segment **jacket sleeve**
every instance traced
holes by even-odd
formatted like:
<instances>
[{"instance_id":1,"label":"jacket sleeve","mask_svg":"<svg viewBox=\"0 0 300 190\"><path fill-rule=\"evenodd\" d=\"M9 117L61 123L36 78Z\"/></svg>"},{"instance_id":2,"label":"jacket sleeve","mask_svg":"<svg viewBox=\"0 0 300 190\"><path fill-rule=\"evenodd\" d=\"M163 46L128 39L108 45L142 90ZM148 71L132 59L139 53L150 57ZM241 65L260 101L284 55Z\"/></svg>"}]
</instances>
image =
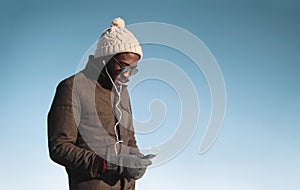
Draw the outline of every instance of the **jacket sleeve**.
<instances>
[{"instance_id":1,"label":"jacket sleeve","mask_svg":"<svg viewBox=\"0 0 300 190\"><path fill-rule=\"evenodd\" d=\"M132 109L130 100L128 91L126 91L128 98L129 111L131 115L130 116L130 124L128 130L129 139L128 144L129 147L132 148L131 151L131 153L140 153L139 148L138 150L137 142L135 136L134 128L133 124Z\"/></svg>"},{"instance_id":2,"label":"jacket sleeve","mask_svg":"<svg viewBox=\"0 0 300 190\"><path fill-rule=\"evenodd\" d=\"M138 149L136 140L135 135L134 129L132 124L131 126L130 124L130 128L128 130L129 138L128 145L129 147Z\"/></svg>"},{"instance_id":3,"label":"jacket sleeve","mask_svg":"<svg viewBox=\"0 0 300 190\"><path fill-rule=\"evenodd\" d=\"M48 114L48 145L50 157L53 161L70 169L76 170L87 174L92 177L96 177L98 168L101 167L101 162L100 157L96 155L93 151L83 148L76 146L76 142L78 135L78 129L77 127L80 121L80 102L78 96L76 96L76 92L72 90L72 83L68 81L63 81L58 85L54 99L52 105Z\"/></svg>"}]
</instances>

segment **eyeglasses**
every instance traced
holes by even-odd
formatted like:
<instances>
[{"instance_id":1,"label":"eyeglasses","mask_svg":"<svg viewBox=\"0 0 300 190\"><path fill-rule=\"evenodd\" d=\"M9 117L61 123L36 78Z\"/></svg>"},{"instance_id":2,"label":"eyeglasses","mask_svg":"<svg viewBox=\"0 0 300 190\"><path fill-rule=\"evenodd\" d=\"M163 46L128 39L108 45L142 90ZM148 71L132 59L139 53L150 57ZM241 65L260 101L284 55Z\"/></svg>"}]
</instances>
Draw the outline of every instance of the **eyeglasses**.
<instances>
[{"instance_id":1,"label":"eyeglasses","mask_svg":"<svg viewBox=\"0 0 300 190\"><path fill-rule=\"evenodd\" d=\"M131 76L136 74L138 71L139 70L135 67L130 67L128 63L122 62L123 63L121 64L115 57L113 57L116 62L117 62L121 69L120 70L120 74L123 73L125 73L129 71ZM123 64L126 65L128 66L124 66L122 64Z\"/></svg>"}]
</instances>

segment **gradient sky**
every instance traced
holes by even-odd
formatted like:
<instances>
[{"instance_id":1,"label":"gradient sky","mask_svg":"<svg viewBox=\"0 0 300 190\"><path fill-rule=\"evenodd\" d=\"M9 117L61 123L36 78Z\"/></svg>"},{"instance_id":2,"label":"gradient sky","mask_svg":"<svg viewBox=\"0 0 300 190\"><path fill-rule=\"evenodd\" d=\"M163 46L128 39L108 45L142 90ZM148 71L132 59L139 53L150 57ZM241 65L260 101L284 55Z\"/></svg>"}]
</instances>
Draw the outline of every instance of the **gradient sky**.
<instances>
[{"instance_id":1,"label":"gradient sky","mask_svg":"<svg viewBox=\"0 0 300 190\"><path fill-rule=\"evenodd\" d=\"M32 190L68 189L67 177L63 168L50 160L48 155L46 133L46 117L58 82L76 72L80 60L86 51L98 38L103 30L108 27L112 19L118 16L123 17L128 25L143 22L160 22L172 24L188 30L204 42L216 58L224 77L227 93L227 109L223 127L216 142L206 154L199 155L198 150L204 130L204 126L208 119L210 106L209 89L202 74L193 72L192 66L178 52L150 45L144 47L145 58L159 58L172 61L186 71L196 85L200 100L202 113L198 130L189 144L180 154L165 164L149 169L145 176L137 184L137 189L173 189L238 190L279 190L300 188L300 116L300 52L300 3L296 0L260 0L246 1L242 0L214 1L127 1L87 1L1 0L0 14L1 28L0 32L1 76L1 93L0 97L1 111L0 145L1 150L0 165L0 188L7 190L27 189ZM178 98L171 88L156 81L151 81L136 88L132 95L132 103L135 117L142 120L149 117L147 102L154 98L162 98L169 110L164 128L153 134L137 135L140 147L159 143L173 131L173 123L177 121Z\"/></svg>"}]
</instances>

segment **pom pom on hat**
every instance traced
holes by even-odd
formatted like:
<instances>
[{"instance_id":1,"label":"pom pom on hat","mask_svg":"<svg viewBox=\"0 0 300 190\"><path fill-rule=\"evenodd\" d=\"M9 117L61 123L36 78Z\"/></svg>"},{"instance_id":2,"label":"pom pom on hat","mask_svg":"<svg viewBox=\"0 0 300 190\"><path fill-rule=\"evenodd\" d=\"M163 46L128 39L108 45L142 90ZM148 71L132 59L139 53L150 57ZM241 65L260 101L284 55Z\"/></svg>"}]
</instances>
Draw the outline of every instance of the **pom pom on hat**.
<instances>
[{"instance_id":1,"label":"pom pom on hat","mask_svg":"<svg viewBox=\"0 0 300 190\"><path fill-rule=\"evenodd\" d=\"M111 26L112 28L114 26L124 28L125 26L125 21L122 19L118 17L119 18L116 18L112 21Z\"/></svg>"},{"instance_id":2,"label":"pom pom on hat","mask_svg":"<svg viewBox=\"0 0 300 190\"><path fill-rule=\"evenodd\" d=\"M98 41L97 46L94 57L96 58L105 56L112 55L112 56L119 53L131 52L140 55L140 59L142 58L143 54L142 49L138 41L135 37L130 31L125 28L125 22L123 19L119 18L115 18L112 22L110 28L106 29L102 34Z\"/></svg>"}]
</instances>

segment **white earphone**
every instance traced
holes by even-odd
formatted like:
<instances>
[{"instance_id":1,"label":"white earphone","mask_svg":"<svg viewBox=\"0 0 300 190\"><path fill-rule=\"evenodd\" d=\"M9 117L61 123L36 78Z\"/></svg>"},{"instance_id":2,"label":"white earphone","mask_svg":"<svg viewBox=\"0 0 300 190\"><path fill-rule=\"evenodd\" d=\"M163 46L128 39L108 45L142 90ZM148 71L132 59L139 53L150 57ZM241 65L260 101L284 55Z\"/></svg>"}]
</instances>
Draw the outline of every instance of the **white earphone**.
<instances>
[{"instance_id":1,"label":"white earphone","mask_svg":"<svg viewBox=\"0 0 300 190\"><path fill-rule=\"evenodd\" d=\"M115 124L114 126L114 130L116 138L116 142L117 141L114 146L115 154L117 155L118 153L117 148L117 144L124 142L119 138L119 136L117 132L117 127L120 122L122 118L122 111L118 108L120 107L118 107L121 100L121 98L122 84L120 87L120 92L118 89L111 77L107 70L106 63L105 65L105 61L104 59L102 63L104 64L105 70L110 79L110 80L114 87L116 91L118 96L118 100L116 104L116 108L118 111L120 115L118 120Z\"/></svg>"}]
</instances>

